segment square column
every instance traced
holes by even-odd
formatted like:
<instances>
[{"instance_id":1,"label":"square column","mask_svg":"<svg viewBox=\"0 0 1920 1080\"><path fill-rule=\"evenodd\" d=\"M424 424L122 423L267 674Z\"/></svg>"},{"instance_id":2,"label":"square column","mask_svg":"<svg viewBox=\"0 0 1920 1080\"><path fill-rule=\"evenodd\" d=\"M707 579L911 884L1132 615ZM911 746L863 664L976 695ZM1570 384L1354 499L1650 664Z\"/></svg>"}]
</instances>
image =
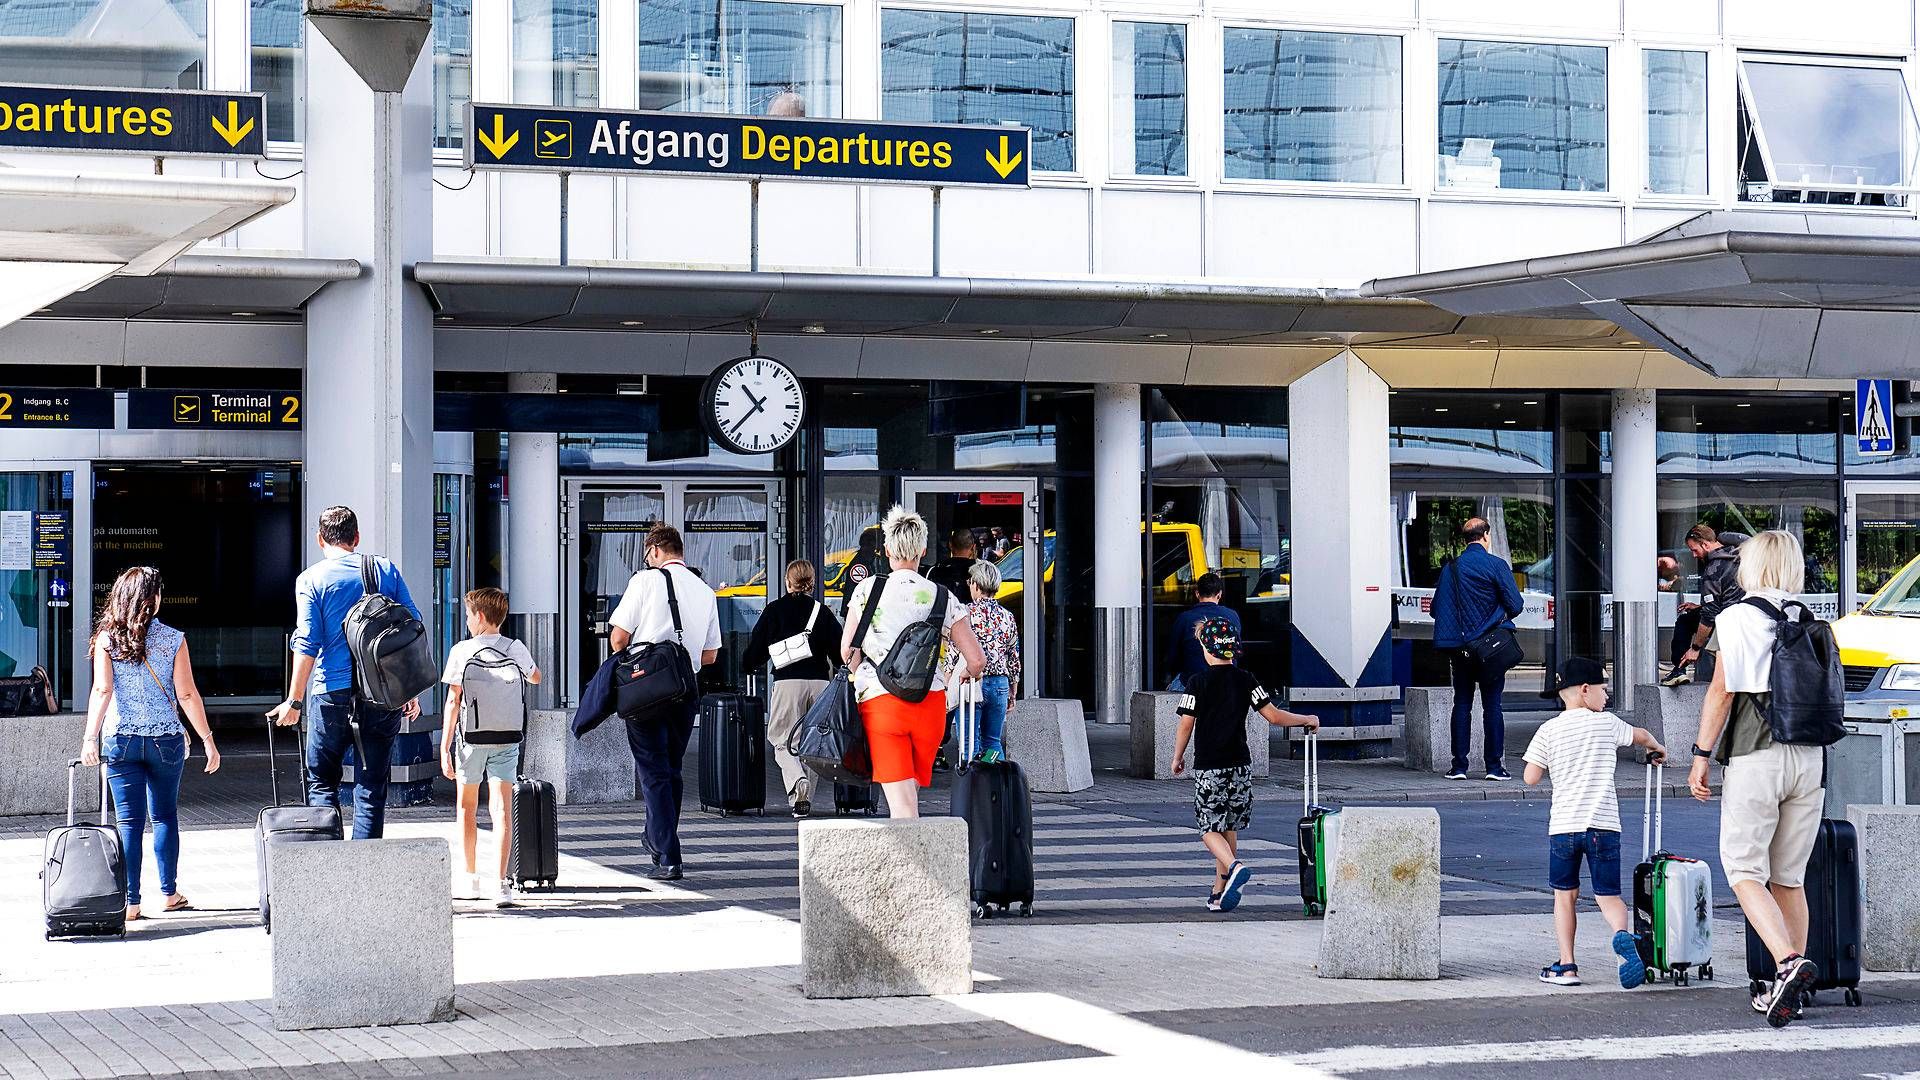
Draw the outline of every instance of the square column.
<instances>
[{"instance_id":1,"label":"square column","mask_svg":"<svg viewBox=\"0 0 1920 1080\"><path fill-rule=\"evenodd\" d=\"M1094 505L1095 719L1099 723L1127 724L1131 694L1142 686L1142 600L1145 584L1142 554L1144 452L1142 390L1139 384L1099 384L1095 389Z\"/></svg>"}]
</instances>

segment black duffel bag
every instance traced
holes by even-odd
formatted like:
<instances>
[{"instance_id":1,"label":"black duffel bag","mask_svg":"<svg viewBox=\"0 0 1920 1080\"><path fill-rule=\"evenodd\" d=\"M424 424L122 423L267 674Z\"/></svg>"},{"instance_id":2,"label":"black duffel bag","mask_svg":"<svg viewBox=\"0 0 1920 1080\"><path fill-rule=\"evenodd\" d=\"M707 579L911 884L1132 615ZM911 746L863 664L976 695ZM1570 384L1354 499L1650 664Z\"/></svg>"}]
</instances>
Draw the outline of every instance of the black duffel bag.
<instances>
[{"instance_id":1,"label":"black duffel bag","mask_svg":"<svg viewBox=\"0 0 1920 1080\"><path fill-rule=\"evenodd\" d=\"M698 699L699 691L690 655L684 645L683 627L670 572L664 568L654 568L663 574L675 637L667 641L632 644L616 657L613 678L615 710L623 719L644 719L657 709Z\"/></svg>"},{"instance_id":2,"label":"black duffel bag","mask_svg":"<svg viewBox=\"0 0 1920 1080\"><path fill-rule=\"evenodd\" d=\"M872 770L870 751L849 671L843 666L836 670L826 688L805 715L789 740L787 749L818 776L831 783L864 785L870 781Z\"/></svg>"}]
</instances>

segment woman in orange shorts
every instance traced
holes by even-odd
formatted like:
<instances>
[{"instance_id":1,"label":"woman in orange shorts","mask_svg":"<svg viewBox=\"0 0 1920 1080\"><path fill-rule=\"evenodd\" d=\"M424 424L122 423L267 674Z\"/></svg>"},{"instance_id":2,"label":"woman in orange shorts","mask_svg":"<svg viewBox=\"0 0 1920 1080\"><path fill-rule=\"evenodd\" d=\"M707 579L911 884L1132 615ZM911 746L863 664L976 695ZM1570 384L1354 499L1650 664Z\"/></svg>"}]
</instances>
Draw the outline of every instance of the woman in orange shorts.
<instances>
[{"instance_id":1,"label":"woman in orange shorts","mask_svg":"<svg viewBox=\"0 0 1920 1080\"><path fill-rule=\"evenodd\" d=\"M945 679L938 664L929 693L920 702L909 702L888 692L879 681L872 662L884 659L903 630L928 618L945 589L917 573L929 537L926 522L917 514L895 505L882 524L884 546L891 568L890 574L861 581L849 598L841 651L854 674L855 690L870 746L874 781L884 788L891 817L918 817L918 788L931 785L934 758L944 738L946 722ZM978 676L985 666L984 656L966 618L964 603L947 593L942 618L945 648L958 649L960 661L948 677L961 681ZM875 590L880 590L862 640L854 640Z\"/></svg>"}]
</instances>

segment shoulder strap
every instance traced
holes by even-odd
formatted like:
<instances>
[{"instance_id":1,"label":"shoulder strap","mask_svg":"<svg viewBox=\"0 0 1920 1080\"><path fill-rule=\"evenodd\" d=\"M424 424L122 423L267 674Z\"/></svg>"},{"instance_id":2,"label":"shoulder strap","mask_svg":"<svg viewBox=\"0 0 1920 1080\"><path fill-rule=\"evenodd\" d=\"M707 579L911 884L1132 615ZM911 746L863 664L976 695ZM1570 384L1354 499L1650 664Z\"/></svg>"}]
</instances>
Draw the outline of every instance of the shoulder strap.
<instances>
[{"instance_id":1,"label":"shoulder strap","mask_svg":"<svg viewBox=\"0 0 1920 1080\"><path fill-rule=\"evenodd\" d=\"M1741 602L1755 607L1763 611L1775 622L1786 622L1786 613L1760 596L1747 596Z\"/></svg>"},{"instance_id":2,"label":"shoulder strap","mask_svg":"<svg viewBox=\"0 0 1920 1080\"><path fill-rule=\"evenodd\" d=\"M803 632L810 635L817 621L819 615L824 605L815 599L812 603L810 614Z\"/></svg>"},{"instance_id":3,"label":"shoulder strap","mask_svg":"<svg viewBox=\"0 0 1920 1080\"><path fill-rule=\"evenodd\" d=\"M156 683L163 690L163 696L178 708L178 701L158 675L151 663L149 658L143 658L143 664Z\"/></svg>"},{"instance_id":4,"label":"shoulder strap","mask_svg":"<svg viewBox=\"0 0 1920 1080\"><path fill-rule=\"evenodd\" d=\"M684 637L681 617L671 573L667 567L656 567L658 571L663 574L671 617L676 637L680 644L684 647Z\"/></svg>"},{"instance_id":5,"label":"shoulder strap","mask_svg":"<svg viewBox=\"0 0 1920 1080\"><path fill-rule=\"evenodd\" d=\"M360 576L365 594L369 596L381 594L377 570L374 564L374 556L367 554L360 554Z\"/></svg>"},{"instance_id":6,"label":"shoulder strap","mask_svg":"<svg viewBox=\"0 0 1920 1080\"><path fill-rule=\"evenodd\" d=\"M944 630L945 626L944 614L949 602L951 591L944 586L935 584L936 597L928 616L928 620L932 622L937 629Z\"/></svg>"},{"instance_id":7,"label":"shoulder strap","mask_svg":"<svg viewBox=\"0 0 1920 1080\"><path fill-rule=\"evenodd\" d=\"M864 650L864 641L869 630L887 580L887 575L878 575L873 578L869 596L852 639L853 647Z\"/></svg>"}]
</instances>

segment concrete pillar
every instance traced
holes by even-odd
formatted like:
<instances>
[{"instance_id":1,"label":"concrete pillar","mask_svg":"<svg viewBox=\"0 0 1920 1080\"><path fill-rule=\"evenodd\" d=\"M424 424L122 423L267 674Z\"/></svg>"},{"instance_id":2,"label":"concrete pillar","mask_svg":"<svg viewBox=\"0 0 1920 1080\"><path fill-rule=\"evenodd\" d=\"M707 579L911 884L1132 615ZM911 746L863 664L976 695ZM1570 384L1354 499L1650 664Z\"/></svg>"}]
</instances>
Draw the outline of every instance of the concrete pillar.
<instances>
[{"instance_id":1,"label":"concrete pillar","mask_svg":"<svg viewBox=\"0 0 1920 1080\"><path fill-rule=\"evenodd\" d=\"M1393 681L1390 632L1393 522L1388 452L1388 392L1386 384L1350 351L1345 351L1293 383L1289 390L1291 541L1291 707L1320 716L1331 737L1357 740L1342 756L1384 756L1390 749L1391 706L1399 691Z\"/></svg>"},{"instance_id":2,"label":"concrete pillar","mask_svg":"<svg viewBox=\"0 0 1920 1080\"><path fill-rule=\"evenodd\" d=\"M1091 524L1094 540L1095 670L1096 674L1095 717L1101 723L1126 724L1132 691L1142 687L1142 602L1144 587L1141 544L1144 455L1142 391L1138 384L1101 384L1095 388L1094 516Z\"/></svg>"},{"instance_id":3,"label":"concrete pillar","mask_svg":"<svg viewBox=\"0 0 1920 1080\"><path fill-rule=\"evenodd\" d=\"M551 708L557 701L557 688L566 681L557 676L557 640L561 585L560 561L558 436L552 433L514 432L508 436L508 567L507 578L513 633L526 643L540 669L551 675L532 691L534 708ZM554 393L557 389L557 375L550 373L510 373L507 388L513 393Z\"/></svg>"},{"instance_id":4,"label":"concrete pillar","mask_svg":"<svg viewBox=\"0 0 1920 1080\"><path fill-rule=\"evenodd\" d=\"M311 534L313 514L330 505L347 504L358 514L364 547L396 560L418 601L430 600L433 507L432 312L425 295L404 276L410 264L432 258L432 60L427 50L415 57L402 92L374 92L332 41L309 22L305 50L307 101L326 104L308 111L305 151L306 252L315 257L353 257L365 268L360 277L324 288L306 307L305 505L310 515L302 534Z\"/></svg>"},{"instance_id":5,"label":"concrete pillar","mask_svg":"<svg viewBox=\"0 0 1920 1080\"><path fill-rule=\"evenodd\" d=\"M1659 653L1657 572L1655 562L1658 555L1657 513L1656 394L1653 390L1615 390L1612 396L1611 438L1610 537L1614 637L1613 708L1626 715L1638 709L1638 688L1657 682Z\"/></svg>"}]
</instances>

